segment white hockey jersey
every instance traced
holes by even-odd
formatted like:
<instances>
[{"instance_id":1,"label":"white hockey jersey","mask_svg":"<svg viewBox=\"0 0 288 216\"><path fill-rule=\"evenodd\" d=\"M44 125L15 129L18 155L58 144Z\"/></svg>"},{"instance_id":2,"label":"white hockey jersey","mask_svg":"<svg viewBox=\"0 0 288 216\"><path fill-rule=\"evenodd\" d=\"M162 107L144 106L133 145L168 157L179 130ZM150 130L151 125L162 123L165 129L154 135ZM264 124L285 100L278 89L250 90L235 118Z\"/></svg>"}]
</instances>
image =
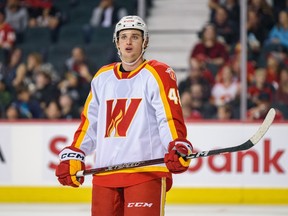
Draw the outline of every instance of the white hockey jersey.
<instances>
[{"instance_id":1,"label":"white hockey jersey","mask_svg":"<svg viewBox=\"0 0 288 216\"><path fill-rule=\"evenodd\" d=\"M176 77L174 71L165 64L153 60L144 62L132 72L120 72L120 63L115 63L102 67L96 74L91 83L91 90L85 104L81 119L81 123L75 134L73 143L72 145L82 150L87 155L96 151L95 163L95 167L102 167L119 164L127 162L134 162L159 158L163 158L168 146L169 142L177 138L186 138L186 129L183 118L177 86ZM127 169L95 175L93 181L99 184L110 186L118 186L130 184L127 182L143 181L150 178L146 174L153 172L156 176L172 177L164 163L163 165L148 166L137 168ZM134 173L139 175L127 175ZM123 180L121 183L121 176Z\"/></svg>"}]
</instances>

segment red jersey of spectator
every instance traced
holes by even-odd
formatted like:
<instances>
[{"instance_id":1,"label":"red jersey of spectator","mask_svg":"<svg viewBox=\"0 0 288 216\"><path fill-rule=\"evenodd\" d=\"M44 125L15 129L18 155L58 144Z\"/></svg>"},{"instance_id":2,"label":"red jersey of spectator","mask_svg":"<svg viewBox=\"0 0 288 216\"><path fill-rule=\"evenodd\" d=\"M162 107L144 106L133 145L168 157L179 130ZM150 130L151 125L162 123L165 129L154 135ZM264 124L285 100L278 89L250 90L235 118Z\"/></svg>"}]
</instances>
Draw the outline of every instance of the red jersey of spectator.
<instances>
[{"instance_id":1,"label":"red jersey of spectator","mask_svg":"<svg viewBox=\"0 0 288 216\"><path fill-rule=\"evenodd\" d=\"M10 49L13 47L16 39L15 31L13 29L9 24L4 22L0 26L0 44L1 48Z\"/></svg>"},{"instance_id":2,"label":"red jersey of spectator","mask_svg":"<svg viewBox=\"0 0 288 216\"><path fill-rule=\"evenodd\" d=\"M276 85L279 81L277 73L277 71L274 71L268 68L266 69L267 73L267 82L272 83L270 84L275 84L276 82Z\"/></svg>"},{"instance_id":3,"label":"red jersey of spectator","mask_svg":"<svg viewBox=\"0 0 288 216\"><path fill-rule=\"evenodd\" d=\"M276 91L275 95L275 99L273 100L277 103L284 104L287 106L288 106L288 93L287 93L281 89L280 88Z\"/></svg>"},{"instance_id":4,"label":"red jersey of spectator","mask_svg":"<svg viewBox=\"0 0 288 216\"><path fill-rule=\"evenodd\" d=\"M272 99L274 94L274 90L273 86L269 83L265 83L261 89L258 87L256 86L258 85L252 84L252 85L248 87L248 95L251 97L257 97L262 94L265 93L263 94L268 94L270 99L269 101L272 102Z\"/></svg>"},{"instance_id":5,"label":"red jersey of spectator","mask_svg":"<svg viewBox=\"0 0 288 216\"><path fill-rule=\"evenodd\" d=\"M258 112L256 115L255 113L253 109L254 108L252 108L247 111L247 118L251 120L264 120L268 112ZM274 120L277 121L284 120L284 118L283 114L280 110L276 109L275 108L276 114Z\"/></svg>"},{"instance_id":6,"label":"red jersey of spectator","mask_svg":"<svg viewBox=\"0 0 288 216\"><path fill-rule=\"evenodd\" d=\"M24 4L28 7L39 8L45 8L50 7L48 8L52 7L52 0L25 0L21 1L25 3Z\"/></svg>"},{"instance_id":7,"label":"red jersey of spectator","mask_svg":"<svg viewBox=\"0 0 288 216\"><path fill-rule=\"evenodd\" d=\"M203 118L202 114L197 110L192 110L190 116L186 117L185 120L186 121L198 120L202 120Z\"/></svg>"},{"instance_id":8,"label":"red jersey of spectator","mask_svg":"<svg viewBox=\"0 0 288 216\"><path fill-rule=\"evenodd\" d=\"M207 47L201 42L197 44L196 45L193 50L191 54L191 58L196 58L199 60L203 60L205 61L209 59L213 59L221 57L223 58L225 62L228 61L229 57L228 53L225 46L222 43L215 41L214 45L211 47Z\"/></svg>"}]
</instances>

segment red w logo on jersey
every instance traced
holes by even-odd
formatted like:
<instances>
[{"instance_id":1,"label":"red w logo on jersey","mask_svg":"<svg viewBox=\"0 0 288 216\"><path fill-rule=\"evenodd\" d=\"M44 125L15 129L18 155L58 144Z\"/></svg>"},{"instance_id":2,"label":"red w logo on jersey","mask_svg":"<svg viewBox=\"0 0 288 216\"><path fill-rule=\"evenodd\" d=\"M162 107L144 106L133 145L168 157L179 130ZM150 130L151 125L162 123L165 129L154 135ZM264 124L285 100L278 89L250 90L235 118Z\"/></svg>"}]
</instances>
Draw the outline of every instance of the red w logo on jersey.
<instances>
[{"instance_id":1,"label":"red w logo on jersey","mask_svg":"<svg viewBox=\"0 0 288 216\"><path fill-rule=\"evenodd\" d=\"M111 136L113 131L114 131L114 137L125 137L129 127L135 114L142 99L131 99L128 103L128 99L118 99L116 100L109 100L106 102L107 106L106 124L106 128L105 137L109 137ZM113 107L113 103L115 103L114 109Z\"/></svg>"}]
</instances>

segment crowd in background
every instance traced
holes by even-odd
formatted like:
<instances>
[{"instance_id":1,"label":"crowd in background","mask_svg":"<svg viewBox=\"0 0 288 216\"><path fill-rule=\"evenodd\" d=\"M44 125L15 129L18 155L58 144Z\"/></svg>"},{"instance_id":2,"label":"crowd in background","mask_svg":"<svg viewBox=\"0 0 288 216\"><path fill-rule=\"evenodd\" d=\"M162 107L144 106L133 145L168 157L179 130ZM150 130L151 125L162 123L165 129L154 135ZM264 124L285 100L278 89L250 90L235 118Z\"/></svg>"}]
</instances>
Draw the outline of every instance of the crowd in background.
<instances>
[{"instance_id":1,"label":"crowd in background","mask_svg":"<svg viewBox=\"0 0 288 216\"><path fill-rule=\"evenodd\" d=\"M51 44L57 44L61 27L66 24L67 20L65 12L53 5L60 2L49 0L8 0L6 1L1 1L0 10L0 50L1 54L0 73L0 118L5 119L79 119L86 98L90 89L90 83L94 74L97 70L87 56L83 47L79 46L71 47L70 55L62 62L63 66L61 70L57 70L52 63L46 60L43 53L36 51L29 52L25 57L20 46L26 43L25 33L32 28L42 27L50 29L50 39ZM88 31L92 31L94 26L100 26L104 28L114 26L123 15L127 15L125 8L118 7L113 0L100 0L95 2L91 18L83 28L83 33L87 33L87 26L91 27ZM68 7L76 7L83 3L78 0L65 0ZM74 21L82 17L73 17ZM112 38L112 34L106 37ZM88 36L84 34L84 39ZM135 11L137 6L135 3Z\"/></svg>"},{"instance_id":2,"label":"crowd in background","mask_svg":"<svg viewBox=\"0 0 288 216\"><path fill-rule=\"evenodd\" d=\"M90 60L81 46L71 47L71 53L63 63L63 70L55 69L54 65L46 61L41 52L30 52L23 60L23 50L17 45L25 43L25 31L30 28L43 27L50 29L50 42L57 43L60 29L67 21L64 11L54 5L54 0L1 0L0 5L0 45L1 49L0 80L0 118L5 119L78 119L90 87L90 83L97 68L93 68ZM241 87L240 62L241 47L240 42L240 11L239 0L209 0L210 17L208 22L199 33L199 41L191 49L188 77L179 83L179 89L185 120L202 119L239 119L239 108ZM262 119L271 106L277 108L276 120L288 119L288 0L248 0L247 22L248 56L247 66L248 104L247 118L251 120ZM90 18L82 29L85 41L89 43L95 27L113 27L120 17L128 14L128 8L116 6L117 1L109 0L99 0L92 12ZM69 0L69 4L77 6L77 0ZM152 0L149 3L148 11L153 5Z\"/></svg>"},{"instance_id":3,"label":"crowd in background","mask_svg":"<svg viewBox=\"0 0 288 216\"><path fill-rule=\"evenodd\" d=\"M179 90L182 102L184 113L186 119L219 119L223 120L236 119L240 119L241 70L240 57L241 59L240 30L240 5L238 0L209 0L209 5L210 13L209 22L203 26L203 30L199 34L199 42L191 49L189 76L179 84ZM247 119L252 120L256 120L263 119L271 107L276 108L276 120L288 119L288 5L288 1L284 0L248 0L247 11L247 52L248 59L246 67L248 95L247 102L248 106L247 115Z\"/></svg>"}]
</instances>

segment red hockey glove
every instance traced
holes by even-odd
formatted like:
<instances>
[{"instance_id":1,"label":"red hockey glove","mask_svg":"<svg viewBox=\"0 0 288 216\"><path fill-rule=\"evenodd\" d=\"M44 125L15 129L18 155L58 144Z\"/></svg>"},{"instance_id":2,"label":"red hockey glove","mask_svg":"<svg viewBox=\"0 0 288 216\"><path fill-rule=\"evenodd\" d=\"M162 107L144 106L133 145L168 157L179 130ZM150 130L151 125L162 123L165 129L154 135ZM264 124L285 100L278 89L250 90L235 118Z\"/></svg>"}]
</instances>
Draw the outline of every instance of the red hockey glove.
<instances>
[{"instance_id":1,"label":"red hockey glove","mask_svg":"<svg viewBox=\"0 0 288 216\"><path fill-rule=\"evenodd\" d=\"M193 149L192 145L188 140L180 138L170 142L168 148L168 153L165 154L164 161L166 165L170 172L177 174L184 172L188 169L191 159L189 159L185 160L184 157L192 153Z\"/></svg>"},{"instance_id":2,"label":"red hockey glove","mask_svg":"<svg viewBox=\"0 0 288 216\"><path fill-rule=\"evenodd\" d=\"M57 167L56 169L56 173L55 173L58 178L58 180L62 185L66 185L74 187L79 187L84 181L84 177L76 178L76 175L77 171L84 170L85 168L84 159L85 161L85 153L80 150L74 147L70 146L63 149L59 155L60 159L60 163Z\"/></svg>"}]
</instances>

